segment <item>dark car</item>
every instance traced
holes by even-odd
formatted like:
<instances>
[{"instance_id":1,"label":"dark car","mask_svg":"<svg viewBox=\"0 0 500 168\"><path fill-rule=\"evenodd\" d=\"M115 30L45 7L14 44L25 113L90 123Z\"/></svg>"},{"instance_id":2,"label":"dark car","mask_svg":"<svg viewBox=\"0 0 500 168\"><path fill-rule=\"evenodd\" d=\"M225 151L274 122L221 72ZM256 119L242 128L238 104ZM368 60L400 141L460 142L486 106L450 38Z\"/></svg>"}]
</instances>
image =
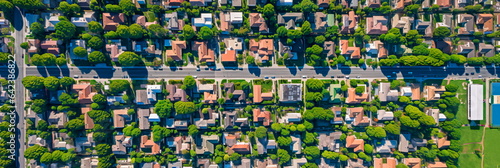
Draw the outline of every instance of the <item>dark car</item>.
<instances>
[{"instance_id":1,"label":"dark car","mask_svg":"<svg viewBox=\"0 0 500 168\"><path fill-rule=\"evenodd\" d=\"M336 77L338 78L344 78L344 76L340 75L338 76Z\"/></svg>"}]
</instances>

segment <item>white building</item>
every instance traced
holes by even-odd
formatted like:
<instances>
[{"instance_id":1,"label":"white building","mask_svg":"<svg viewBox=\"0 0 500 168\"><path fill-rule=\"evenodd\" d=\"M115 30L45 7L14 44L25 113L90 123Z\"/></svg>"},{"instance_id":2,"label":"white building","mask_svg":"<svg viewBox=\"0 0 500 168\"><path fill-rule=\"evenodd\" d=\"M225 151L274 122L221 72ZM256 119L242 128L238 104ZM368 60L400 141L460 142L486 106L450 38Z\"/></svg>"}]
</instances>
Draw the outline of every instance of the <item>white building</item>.
<instances>
[{"instance_id":1,"label":"white building","mask_svg":"<svg viewBox=\"0 0 500 168\"><path fill-rule=\"evenodd\" d=\"M394 118L393 112L389 111L382 110L378 110L377 113L377 119L380 121L384 121L393 120Z\"/></svg>"},{"instance_id":2,"label":"white building","mask_svg":"<svg viewBox=\"0 0 500 168\"><path fill-rule=\"evenodd\" d=\"M469 99L468 104L468 119L471 120L483 120L483 85L479 84L469 84L468 87L468 95Z\"/></svg>"},{"instance_id":3,"label":"white building","mask_svg":"<svg viewBox=\"0 0 500 168\"><path fill-rule=\"evenodd\" d=\"M200 18L194 18L192 19L193 25L197 27L201 27L205 26L211 28L212 28L213 18L212 19L212 14L210 13L202 13Z\"/></svg>"},{"instance_id":4,"label":"white building","mask_svg":"<svg viewBox=\"0 0 500 168\"><path fill-rule=\"evenodd\" d=\"M230 21L232 24L236 24L244 22L243 21L243 13L241 12L230 12Z\"/></svg>"},{"instance_id":5,"label":"white building","mask_svg":"<svg viewBox=\"0 0 500 168\"><path fill-rule=\"evenodd\" d=\"M93 15L95 13L92 11L85 11L85 15L84 13L83 17L71 17L71 22L77 27L88 27L88 23L92 21L96 21L96 20Z\"/></svg>"},{"instance_id":6,"label":"white building","mask_svg":"<svg viewBox=\"0 0 500 168\"><path fill-rule=\"evenodd\" d=\"M147 98L151 101L155 101L157 100L156 95L157 94L162 92L162 88L161 85L147 85Z\"/></svg>"}]
</instances>

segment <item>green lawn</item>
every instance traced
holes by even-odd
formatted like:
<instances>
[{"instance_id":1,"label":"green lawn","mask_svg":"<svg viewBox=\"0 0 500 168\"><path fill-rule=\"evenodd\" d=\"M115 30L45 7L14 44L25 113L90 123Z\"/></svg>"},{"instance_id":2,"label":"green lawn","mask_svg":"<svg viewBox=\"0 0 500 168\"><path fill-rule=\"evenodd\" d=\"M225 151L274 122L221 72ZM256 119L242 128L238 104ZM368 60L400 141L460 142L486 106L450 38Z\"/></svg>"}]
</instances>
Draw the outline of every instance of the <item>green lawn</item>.
<instances>
[{"instance_id":1,"label":"green lawn","mask_svg":"<svg viewBox=\"0 0 500 168\"><path fill-rule=\"evenodd\" d=\"M453 80L449 82L451 83L449 84L454 84L458 86L460 86L459 87L456 93L457 93L458 97L461 102L461 103L459 106L458 113L457 111L456 118L460 123L465 124L469 123L467 113L467 90L466 86L462 85L468 81L462 80Z\"/></svg>"},{"instance_id":2,"label":"green lawn","mask_svg":"<svg viewBox=\"0 0 500 168\"><path fill-rule=\"evenodd\" d=\"M438 79L429 79L422 82L422 87L427 85L438 84L442 85L446 85L447 81L446 80Z\"/></svg>"},{"instance_id":3,"label":"green lawn","mask_svg":"<svg viewBox=\"0 0 500 168\"><path fill-rule=\"evenodd\" d=\"M487 128L486 131L485 139L484 143L485 145L484 168L497 168L497 166L500 166L500 157L499 153L500 149L500 145L498 145L498 141L500 140L500 129L491 129Z\"/></svg>"},{"instance_id":4,"label":"green lawn","mask_svg":"<svg viewBox=\"0 0 500 168\"><path fill-rule=\"evenodd\" d=\"M156 17L154 12L151 12L147 11L149 12L144 12L144 14L146 18L147 22L152 22L156 21Z\"/></svg>"},{"instance_id":5,"label":"green lawn","mask_svg":"<svg viewBox=\"0 0 500 168\"><path fill-rule=\"evenodd\" d=\"M272 91L272 87L273 83L272 80L267 80L257 79L259 80L255 80L252 82L256 85L262 85L261 88L263 93L270 92Z\"/></svg>"},{"instance_id":6,"label":"green lawn","mask_svg":"<svg viewBox=\"0 0 500 168\"><path fill-rule=\"evenodd\" d=\"M465 127L463 127L460 129L463 136L461 138L461 142L462 144L476 142L480 142L482 137L482 128L483 127L475 129L477 128Z\"/></svg>"},{"instance_id":7,"label":"green lawn","mask_svg":"<svg viewBox=\"0 0 500 168\"><path fill-rule=\"evenodd\" d=\"M481 162L481 158L478 155L474 154L460 154L460 156L458 162L459 167L467 168L480 167Z\"/></svg>"}]
</instances>

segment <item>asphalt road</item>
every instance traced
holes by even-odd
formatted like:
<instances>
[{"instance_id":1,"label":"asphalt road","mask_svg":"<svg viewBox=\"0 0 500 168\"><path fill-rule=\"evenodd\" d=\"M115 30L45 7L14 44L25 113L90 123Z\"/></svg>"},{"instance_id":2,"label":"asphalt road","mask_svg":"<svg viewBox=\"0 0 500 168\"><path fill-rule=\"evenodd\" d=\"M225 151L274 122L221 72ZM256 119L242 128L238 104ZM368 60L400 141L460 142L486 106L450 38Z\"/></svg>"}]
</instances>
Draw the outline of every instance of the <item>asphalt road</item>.
<instances>
[{"instance_id":1,"label":"asphalt road","mask_svg":"<svg viewBox=\"0 0 500 168\"><path fill-rule=\"evenodd\" d=\"M171 79L183 78L188 75L196 76L199 78L261 78L269 77L284 78L301 78L305 76L308 78L328 78L340 76L349 76L352 78L360 77L361 78L389 78L391 79L400 78L479 78L479 74L483 78L498 78L497 68L489 66L477 67L449 67L445 68L441 67L381 67L375 69L371 68L347 67L338 68L334 69L330 68L305 68L269 67L259 68L255 67L245 68L241 70L225 69L218 71L206 70L203 68L199 71L194 68L173 69L167 68L160 70L147 67L117 68L114 70L110 67L61 67L37 67L31 66L26 68L26 75L45 76L65 76L83 78L130 78L135 79L158 78L173 78Z\"/></svg>"},{"instance_id":2,"label":"asphalt road","mask_svg":"<svg viewBox=\"0 0 500 168\"><path fill-rule=\"evenodd\" d=\"M16 167L27 167L25 162L24 153L26 147L25 144L26 136L24 124L25 123L24 116L24 110L25 90L22 84L22 80L24 77L24 58L23 60L24 50L20 46L21 43L25 42L25 38L26 36L25 32L26 26L26 22L24 17L20 9L16 7L14 11L14 25L15 31L14 35L15 39L15 59L17 67L17 71L15 87L15 102L17 115L16 136L18 142L16 145L17 150L16 161Z\"/></svg>"}]
</instances>

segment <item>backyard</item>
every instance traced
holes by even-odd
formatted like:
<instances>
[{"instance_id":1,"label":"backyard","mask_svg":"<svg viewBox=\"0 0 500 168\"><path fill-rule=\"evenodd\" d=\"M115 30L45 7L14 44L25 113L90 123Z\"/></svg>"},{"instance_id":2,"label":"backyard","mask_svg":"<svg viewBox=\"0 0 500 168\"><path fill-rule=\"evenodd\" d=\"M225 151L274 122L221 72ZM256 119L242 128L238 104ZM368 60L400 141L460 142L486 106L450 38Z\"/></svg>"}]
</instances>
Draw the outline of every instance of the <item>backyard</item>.
<instances>
[{"instance_id":1,"label":"backyard","mask_svg":"<svg viewBox=\"0 0 500 168\"><path fill-rule=\"evenodd\" d=\"M499 153L500 149L500 145L497 144L499 139L500 139L500 129L491 129L487 128L486 131L485 135L485 139L484 143L487 145L484 148L484 168L497 168L500 164L500 157Z\"/></svg>"}]
</instances>

